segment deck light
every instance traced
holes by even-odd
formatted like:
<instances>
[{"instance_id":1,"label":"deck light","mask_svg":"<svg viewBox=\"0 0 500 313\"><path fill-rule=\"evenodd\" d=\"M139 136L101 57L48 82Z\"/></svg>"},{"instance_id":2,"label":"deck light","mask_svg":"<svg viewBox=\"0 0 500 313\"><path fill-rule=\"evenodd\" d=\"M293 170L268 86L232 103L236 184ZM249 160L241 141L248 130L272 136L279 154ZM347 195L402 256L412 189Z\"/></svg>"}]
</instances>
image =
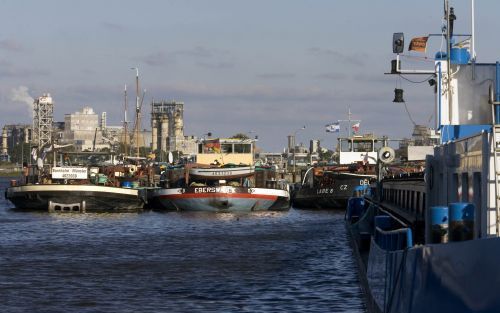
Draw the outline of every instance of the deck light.
<instances>
[{"instance_id":1,"label":"deck light","mask_svg":"<svg viewBox=\"0 0 500 313\"><path fill-rule=\"evenodd\" d=\"M403 89L396 88L395 90L394 88L395 97L393 101L393 102L397 103L401 103L405 102L403 98Z\"/></svg>"},{"instance_id":2,"label":"deck light","mask_svg":"<svg viewBox=\"0 0 500 313\"><path fill-rule=\"evenodd\" d=\"M393 36L393 53L399 54L403 52L404 50L404 34L401 32L397 33L394 33Z\"/></svg>"}]
</instances>

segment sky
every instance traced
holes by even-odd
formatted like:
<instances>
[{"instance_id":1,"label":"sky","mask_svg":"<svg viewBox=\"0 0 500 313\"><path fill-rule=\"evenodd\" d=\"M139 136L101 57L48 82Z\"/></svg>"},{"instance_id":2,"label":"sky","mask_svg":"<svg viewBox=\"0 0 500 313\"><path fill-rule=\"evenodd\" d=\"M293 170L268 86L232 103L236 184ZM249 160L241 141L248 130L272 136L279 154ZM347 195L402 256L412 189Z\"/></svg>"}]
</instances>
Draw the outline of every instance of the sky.
<instances>
[{"instance_id":1,"label":"sky","mask_svg":"<svg viewBox=\"0 0 500 313\"><path fill-rule=\"evenodd\" d=\"M90 106L98 113L107 111L107 125L121 125L123 118L123 88L128 84L130 113L135 104L135 67L139 68L141 90L146 89L141 126L150 128L150 104L153 99L183 101L185 134L201 137L209 132L218 137L228 137L237 133L246 133L259 138L258 146L267 152L281 152L287 144L287 135L296 134L296 142L308 145L309 139L319 139L322 146L331 149L336 145L336 134L325 133L325 125L340 120L347 120L350 107L352 119L361 120L360 132L399 138L410 137L413 127L411 119L418 124L434 126L434 104L432 88L425 82L426 77L404 77L421 83L412 83L397 76L383 74L389 71L392 55L392 33L405 32L406 48L411 38L441 32L443 3L435 0L410 1L406 0L350 1L322 0L147 0L141 1L119 0L93 0L79 1L49 0L39 1L2 0L0 4L3 17L0 21L0 124L31 123L31 99L49 92L55 101L54 116L56 121L64 121L64 115ZM476 49L479 62L496 62L500 48L500 42L491 38L500 25L495 13L500 11L500 0L476 0ZM432 67L432 58L439 47L439 39L433 39L426 54L404 52L411 57L403 58L403 68L411 66ZM450 1L457 16L455 33L470 33L470 0ZM395 88L402 88L410 117L402 103L393 103ZM345 136L346 126L343 122L342 129Z\"/></svg>"}]
</instances>

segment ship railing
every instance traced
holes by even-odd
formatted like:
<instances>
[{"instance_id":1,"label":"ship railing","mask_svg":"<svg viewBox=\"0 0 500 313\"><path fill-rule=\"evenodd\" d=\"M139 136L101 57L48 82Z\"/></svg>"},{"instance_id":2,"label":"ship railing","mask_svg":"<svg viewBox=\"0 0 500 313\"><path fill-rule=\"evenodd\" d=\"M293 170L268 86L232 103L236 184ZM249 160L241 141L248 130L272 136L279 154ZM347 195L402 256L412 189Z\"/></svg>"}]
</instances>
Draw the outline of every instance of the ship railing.
<instances>
[{"instance_id":1,"label":"ship railing","mask_svg":"<svg viewBox=\"0 0 500 313\"><path fill-rule=\"evenodd\" d=\"M381 216L376 216L374 220L375 226L375 230L374 239L377 245L381 248L385 250L391 251L402 250L409 248L413 246L412 230L409 228L404 228L394 229L396 223L392 217L383 215Z\"/></svg>"}]
</instances>

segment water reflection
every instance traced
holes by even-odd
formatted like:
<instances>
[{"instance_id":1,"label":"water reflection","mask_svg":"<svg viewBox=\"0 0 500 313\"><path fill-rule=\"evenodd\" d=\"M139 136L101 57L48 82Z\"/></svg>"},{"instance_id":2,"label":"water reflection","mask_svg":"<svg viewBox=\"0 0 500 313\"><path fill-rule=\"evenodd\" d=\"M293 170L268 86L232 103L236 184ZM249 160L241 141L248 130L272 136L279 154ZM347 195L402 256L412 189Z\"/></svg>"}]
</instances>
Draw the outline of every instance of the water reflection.
<instances>
[{"instance_id":1,"label":"water reflection","mask_svg":"<svg viewBox=\"0 0 500 313\"><path fill-rule=\"evenodd\" d=\"M0 312L267 312L363 312L360 290L351 251L347 243L342 212L322 211L256 212L245 214L219 213L152 212L108 214L59 214L15 212L9 209L4 199L0 202L0 267Z\"/></svg>"}]
</instances>

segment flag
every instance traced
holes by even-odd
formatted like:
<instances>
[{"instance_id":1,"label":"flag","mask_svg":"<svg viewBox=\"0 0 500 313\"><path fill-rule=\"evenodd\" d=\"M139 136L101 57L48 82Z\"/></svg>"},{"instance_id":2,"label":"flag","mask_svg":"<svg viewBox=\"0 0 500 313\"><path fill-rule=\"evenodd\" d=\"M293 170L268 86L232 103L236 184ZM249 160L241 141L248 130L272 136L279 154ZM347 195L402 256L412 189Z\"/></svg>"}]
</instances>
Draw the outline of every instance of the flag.
<instances>
[{"instance_id":1,"label":"flag","mask_svg":"<svg viewBox=\"0 0 500 313\"><path fill-rule=\"evenodd\" d=\"M325 124L326 132L340 132L340 124L338 123L335 123L326 125Z\"/></svg>"},{"instance_id":2,"label":"flag","mask_svg":"<svg viewBox=\"0 0 500 313\"><path fill-rule=\"evenodd\" d=\"M360 122L358 122L356 123L351 126L353 130L353 131L357 133L359 130L360 126Z\"/></svg>"},{"instance_id":3,"label":"flag","mask_svg":"<svg viewBox=\"0 0 500 313\"><path fill-rule=\"evenodd\" d=\"M454 47L459 48L465 48L470 49L471 45L471 41L469 37L468 39L466 39L462 41L455 44Z\"/></svg>"},{"instance_id":4,"label":"flag","mask_svg":"<svg viewBox=\"0 0 500 313\"><path fill-rule=\"evenodd\" d=\"M413 38L410 42L408 50L410 51L413 50L419 52L424 52L426 51L426 47L428 38L427 36L425 37L419 37Z\"/></svg>"},{"instance_id":5,"label":"flag","mask_svg":"<svg viewBox=\"0 0 500 313\"><path fill-rule=\"evenodd\" d=\"M34 161L36 161L37 157L37 150L36 148L32 148L31 154Z\"/></svg>"}]
</instances>

